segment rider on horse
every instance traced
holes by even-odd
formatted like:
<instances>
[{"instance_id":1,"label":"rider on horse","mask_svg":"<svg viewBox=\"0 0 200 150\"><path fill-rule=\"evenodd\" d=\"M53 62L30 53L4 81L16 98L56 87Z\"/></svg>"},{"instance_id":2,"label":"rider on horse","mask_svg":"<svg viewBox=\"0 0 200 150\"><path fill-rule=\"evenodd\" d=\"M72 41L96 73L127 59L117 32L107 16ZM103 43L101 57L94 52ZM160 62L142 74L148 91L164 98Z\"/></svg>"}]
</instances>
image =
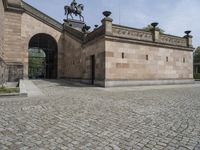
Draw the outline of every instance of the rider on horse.
<instances>
[{"instance_id":1,"label":"rider on horse","mask_svg":"<svg viewBox=\"0 0 200 150\"><path fill-rule=\"evenodd\" d=\"M77 8L77 2L74 0L73 1L70 5L73 11L74 9L76 12Z\"/></svg>"},{"instance_id":2,"label":"rider on horse","mask_svg":"<svg viewBox=\"0 0 200 150\"><path fill-rule=\"evenodd\" d=\"M71 4L69 5L71 6L66 6L64 7L65 13L66 16L67 14L67 18L68 20L68 15L70 15L72 19L73 19L72 13L73 14L76 16L79 15L80 19L80 21L84 21L84 17L82 16L82 12L84 9L84 5L82 4L77 5L77 4L76 0L73 0Z\"/></svg>"}]
</instances>

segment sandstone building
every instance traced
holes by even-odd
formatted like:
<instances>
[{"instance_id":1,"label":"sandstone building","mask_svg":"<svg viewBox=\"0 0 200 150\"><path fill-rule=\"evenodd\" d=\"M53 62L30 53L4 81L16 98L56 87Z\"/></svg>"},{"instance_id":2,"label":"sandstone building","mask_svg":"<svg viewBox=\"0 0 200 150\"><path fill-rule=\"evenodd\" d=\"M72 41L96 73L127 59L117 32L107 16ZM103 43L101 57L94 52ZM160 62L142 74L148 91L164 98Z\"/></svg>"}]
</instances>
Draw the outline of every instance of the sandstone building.
<instances>
[{"instance_id":1,"label":"sandstone building","mask_svg":"<svg viewBox=\"0 0 200 150\"><path fill-rule=\"evenodd\" d=\"M109 17L102 18L102 25L96 28L92 32L86 31L84 32L76 26L79 22L66 23L62 24L24 2L20 0L0 0L0 69L1 82L18 80L20 78L29 78L30 67L29 64L29 49L39 48L44 50L46 59L45 64L45 73L44 78L53 79L59 78L79 80L83 82L91 83L101 86L114 86L127 85L152 84L193 83L193 55L192 38L189 34L183 37L179 37L160 33L156 28L150 32L138 29L117 25L112 23L113 20Z\"/></svg>"}]
</instances>

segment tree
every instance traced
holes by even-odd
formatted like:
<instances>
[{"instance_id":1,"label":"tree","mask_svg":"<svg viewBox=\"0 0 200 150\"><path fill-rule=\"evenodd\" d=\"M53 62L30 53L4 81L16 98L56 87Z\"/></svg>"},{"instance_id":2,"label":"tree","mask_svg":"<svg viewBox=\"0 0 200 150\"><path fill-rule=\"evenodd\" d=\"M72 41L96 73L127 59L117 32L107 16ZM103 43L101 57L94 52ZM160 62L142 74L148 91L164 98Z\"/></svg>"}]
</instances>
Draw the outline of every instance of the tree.
<instances>
[{"instance_id":1,"label":"tree","mask_svg":"<svg viewBox=\"0 0 200 150\"><path fill-rule=\"evenodd\" d=\"M153 26L149 24L148 26L143 28L143 30L149 32L153 30ZM164 33L165 31L162 29L158 27L155 28L161 31L160 32L160 33Z\"/></svg>"},{"instance_id":2,"label":"tree","mask_svg":"<svg viewBox=\"0 0 200 150\"><path fill-rule=\"evenodd\" d=\"M198 47L197 47L194 53L194 62L200 62L200 46Z\"/></svg>"}]
</instances>

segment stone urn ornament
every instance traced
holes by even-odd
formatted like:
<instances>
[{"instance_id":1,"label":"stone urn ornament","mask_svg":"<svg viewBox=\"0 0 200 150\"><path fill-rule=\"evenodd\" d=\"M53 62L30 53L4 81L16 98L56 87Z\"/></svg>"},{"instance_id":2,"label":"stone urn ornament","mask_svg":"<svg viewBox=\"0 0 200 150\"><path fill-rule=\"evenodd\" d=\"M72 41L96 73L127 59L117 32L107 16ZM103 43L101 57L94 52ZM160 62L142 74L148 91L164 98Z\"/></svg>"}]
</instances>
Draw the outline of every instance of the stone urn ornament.
<instances>
[{"instance_id":1,"label":"stone urn ornament","mask_svg":"<svg viewBox=\"0 0 200 150\"><path fill-rule=\"evenodd\" d=\"M84 25L82 29L83 32L85 32L89 31L91 27L86 25Z\"/></svg>"},{"instance_id":2,"label":"stone urn ornament","mask_svg":"<svg viewBox=\"0 0 200 150\"><path fill-rule=\"evenodd\" d=\"M112 13L109 11L104 11L103 14L107 19Z\"/></svg>"},{"instance_id":3,"label":"stone urn ornament","mask_svg":"<svg viewBox=\"0 0 200 150\"><path fill-rule=\"evenodd\" d=\"M185 33L188 37L191 32L190 30L189 30L188 30L186 31L185 32Z\"/></svg>"},{"instance_id":4,"label":"stone urn ornament","mask_svg":"<svg viewBox=\"0 0 200 150\"><path fill-rule=\"evenodd\" d=\"M154 22L150 24L152 25L151 26L155 29L158 25L160 23Z\"/></svg>"}]
</instances>

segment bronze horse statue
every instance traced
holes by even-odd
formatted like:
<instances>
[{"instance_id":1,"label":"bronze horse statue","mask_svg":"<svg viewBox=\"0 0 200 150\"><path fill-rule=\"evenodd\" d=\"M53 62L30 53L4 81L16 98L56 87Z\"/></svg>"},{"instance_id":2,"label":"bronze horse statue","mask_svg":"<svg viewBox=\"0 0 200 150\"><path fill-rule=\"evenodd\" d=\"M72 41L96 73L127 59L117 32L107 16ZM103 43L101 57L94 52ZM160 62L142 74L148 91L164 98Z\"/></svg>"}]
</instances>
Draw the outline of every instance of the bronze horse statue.
<instances>
[{"instance_id":1,"label":"bronze horse statue","mask_svg":"<svg viewBox=\"0 0 200 150\"><path fill-rule=\"evenodd\" d=\"M70 15L73 20L73 15L72 14L76 15L75 16L79 15L80 21L83 21L84 23L84 17L82 16L82 12L84 9L84 5L83 4L79 4L79 5L74 7L70 6L66 6L64 7L65 13L66 17L67 15L67 21L69 16Z\"/></svg>"}]
</instances>

